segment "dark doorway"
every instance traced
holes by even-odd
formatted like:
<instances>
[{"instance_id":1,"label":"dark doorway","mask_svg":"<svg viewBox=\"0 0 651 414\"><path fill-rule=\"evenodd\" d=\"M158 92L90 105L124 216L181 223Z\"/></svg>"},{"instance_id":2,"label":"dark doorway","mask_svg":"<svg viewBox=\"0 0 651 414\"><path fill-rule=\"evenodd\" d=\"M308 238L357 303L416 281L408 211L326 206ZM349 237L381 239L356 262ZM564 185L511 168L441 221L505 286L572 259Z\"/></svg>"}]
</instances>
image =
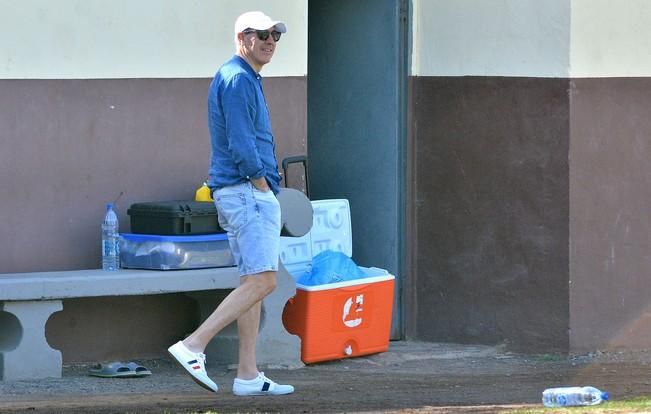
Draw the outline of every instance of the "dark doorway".
<instances>
[{"instance_id":1,"label":"dark doorway","mask_svg":"<svg viewBox=\"0 0 651 414\"><path fill-rule=\"evenodd\" d=\"M408 0L310 0L308 9L308 153L310 164L310 187L312 199L345 198L349 200L351 208L353 243L353 258L359 265L385 268L396 276L392 338L397 339L402 336L400 293L404 274L405 210L405 170L406 124Z\"/></svg>"}]
</instances>

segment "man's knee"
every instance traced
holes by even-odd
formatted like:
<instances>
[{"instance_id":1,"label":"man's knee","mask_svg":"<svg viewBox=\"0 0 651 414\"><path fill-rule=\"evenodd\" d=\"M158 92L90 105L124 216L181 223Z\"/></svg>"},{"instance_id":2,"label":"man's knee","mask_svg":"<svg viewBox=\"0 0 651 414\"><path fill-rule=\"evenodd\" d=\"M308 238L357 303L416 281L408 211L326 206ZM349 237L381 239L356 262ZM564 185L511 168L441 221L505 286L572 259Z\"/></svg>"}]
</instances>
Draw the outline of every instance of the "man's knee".
<instances>
[{"instance_id":1,"label":"man's knee","mask_svg":"<svg viewBox=\"0 0 651 414\"><path fill-rule=\"evenodd\" d=\"M245 276L244 283L253 283L259 290L263 296L267 296L268 294L272 293L276 286L276 272L263 272L255 275Z\"/></svg>"},{"instance_id":2,"label":"man's knee","mask_svg":"<svg viewBox=\"0 0 651 414\"><path fill-rule=\"evenodd\" d=\"M259 277L267 295L271 293L276 287L276 272L266 272L261 274L260 273Z\"/></svg>"}]
</instances>

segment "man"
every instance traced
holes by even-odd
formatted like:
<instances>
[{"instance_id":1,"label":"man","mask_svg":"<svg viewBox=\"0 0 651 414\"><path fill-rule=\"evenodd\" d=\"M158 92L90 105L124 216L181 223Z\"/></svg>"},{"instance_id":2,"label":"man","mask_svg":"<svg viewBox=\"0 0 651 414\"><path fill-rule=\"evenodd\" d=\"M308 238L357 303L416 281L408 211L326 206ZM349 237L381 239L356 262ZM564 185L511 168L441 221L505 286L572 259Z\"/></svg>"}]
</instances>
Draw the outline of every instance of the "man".
<instances>
[{"instance_id":1,"label":"man","mask_svg":"<svg viewBox=\"0 0 651 414\"><path fill-rule=\"evenodd\" d=\"M271 59L281 35L286 32L286 24L273 20L260 11L243 13L235 22L236 55L220 68L210 86L208 100L209 125L212 148L209 182L217 208L220 225L227 231L230 246L241 276L240 286L229 294L199 328L184 340L170 347L169 352L186 370L199 385L216 392L218 387L207 375L203 351L214 336L233 321L237 320L239 340L239 365L233 388L234 395L279 395L294 392L293 386L276 384L258 371L256 359L256 342L259 325L262 299L275 289L278 265L281 222L279 205L275 195L279 190L280 177L274 151L274 141L259 72Z\"/></svg>"}]
</instances>

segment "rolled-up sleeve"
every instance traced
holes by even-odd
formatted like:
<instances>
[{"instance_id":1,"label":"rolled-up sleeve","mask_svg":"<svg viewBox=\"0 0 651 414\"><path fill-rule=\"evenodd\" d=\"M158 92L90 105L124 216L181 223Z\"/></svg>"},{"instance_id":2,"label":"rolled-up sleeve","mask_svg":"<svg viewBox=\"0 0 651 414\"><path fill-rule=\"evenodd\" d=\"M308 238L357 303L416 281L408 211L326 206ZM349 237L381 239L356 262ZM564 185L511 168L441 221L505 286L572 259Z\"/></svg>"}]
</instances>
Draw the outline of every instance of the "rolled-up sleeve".
<instances>
[{"instance_id":1,"label":"rolled-up sleeve","mask_svg":"<svg viewBox=\"0 0 651 414\"><path fill-rule=\"evenodd\" d=\"M222 102L228 143L228 147L242 177L249 179L256 179L265 176L265 168L257 149L254 121L256 117L255 109L256 91L256 86L247 76L235 76L224 88L222 92Z\"/></svg>"}]
</instances>

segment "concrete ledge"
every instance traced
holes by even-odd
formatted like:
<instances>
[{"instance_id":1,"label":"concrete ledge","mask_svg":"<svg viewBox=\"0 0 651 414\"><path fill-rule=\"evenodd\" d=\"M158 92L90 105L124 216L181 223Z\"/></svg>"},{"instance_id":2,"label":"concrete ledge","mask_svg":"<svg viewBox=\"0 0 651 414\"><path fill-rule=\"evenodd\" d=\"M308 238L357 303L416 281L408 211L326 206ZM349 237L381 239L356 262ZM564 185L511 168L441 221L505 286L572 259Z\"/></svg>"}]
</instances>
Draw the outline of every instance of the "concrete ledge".
<instances>
[{"instance_id":1,"label":"concrete ledge","mask_svg":"<svg viewBox=\"0 0 651 414\"><path fill-rule=\"evenodd\" d=\"M0 274L0 301L12 301L58 299L85 297L158 294L178 292L232 288L239 285L239 275L236 267L203 269L158 271L123 269L113 272L106 272L98 269L88 270L27 273Z\"/></svg>"}]
</instances>

